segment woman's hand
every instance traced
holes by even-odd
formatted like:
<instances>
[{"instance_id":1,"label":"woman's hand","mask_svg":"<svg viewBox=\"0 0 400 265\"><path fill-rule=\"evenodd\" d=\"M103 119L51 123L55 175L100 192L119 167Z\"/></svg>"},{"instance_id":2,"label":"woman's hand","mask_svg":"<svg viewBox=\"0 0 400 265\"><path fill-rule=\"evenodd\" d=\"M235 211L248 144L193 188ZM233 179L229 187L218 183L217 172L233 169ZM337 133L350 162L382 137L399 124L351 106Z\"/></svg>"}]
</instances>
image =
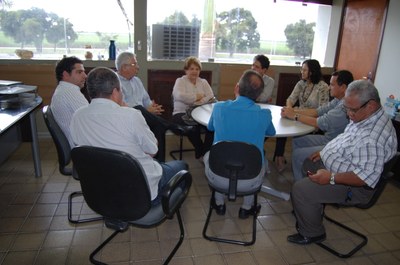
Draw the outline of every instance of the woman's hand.
<instances>
[{"instance_id":1,"label":"woman's hand","mask_svg":"<svg viewBox=\"0 0 400 265\"><path fill-rule=\"evenodd\" d=\"M295 116L296 113L295 112L293 108L289 107L283 107L281 110L281 116L286 118L291 119L293 120Z\"/></svg>"},{"instance_id":2,"label":"woman's hand","mask_svg":"<svg viewBox=\"0 0 400 265\"><path fill-rule=\"evenodd\" d=\"M205 97L205 94L203 93L197 93L196 96L196 101L199 101Z\"/></svg>"}]
</instances>

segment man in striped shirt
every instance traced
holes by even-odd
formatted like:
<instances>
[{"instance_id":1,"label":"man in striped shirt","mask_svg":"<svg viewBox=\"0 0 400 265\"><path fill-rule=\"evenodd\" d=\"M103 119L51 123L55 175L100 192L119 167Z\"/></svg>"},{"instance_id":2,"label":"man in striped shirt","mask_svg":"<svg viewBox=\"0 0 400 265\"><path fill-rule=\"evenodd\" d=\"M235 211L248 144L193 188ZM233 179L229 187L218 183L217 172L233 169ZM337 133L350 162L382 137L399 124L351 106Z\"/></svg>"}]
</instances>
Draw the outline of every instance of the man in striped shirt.
<instances>
[{"instance_id":1,"label":"man in striped shirt","mask_svg":"<svg viewBox=\"0 0 400 265\"><path fill-rule=\"evenodd\" d=\"M51 102L51 109L55 119L68 140L72 148L74 145L70 131L70 124L72 117L76 110L83 106L90 104L81 91L85 84L86 78L87 76L82 61L78 58L73 56L71 57L66 57L59 61L55 69L56 77L58 84L52 97Z\"/></svg>"}]
</instances>

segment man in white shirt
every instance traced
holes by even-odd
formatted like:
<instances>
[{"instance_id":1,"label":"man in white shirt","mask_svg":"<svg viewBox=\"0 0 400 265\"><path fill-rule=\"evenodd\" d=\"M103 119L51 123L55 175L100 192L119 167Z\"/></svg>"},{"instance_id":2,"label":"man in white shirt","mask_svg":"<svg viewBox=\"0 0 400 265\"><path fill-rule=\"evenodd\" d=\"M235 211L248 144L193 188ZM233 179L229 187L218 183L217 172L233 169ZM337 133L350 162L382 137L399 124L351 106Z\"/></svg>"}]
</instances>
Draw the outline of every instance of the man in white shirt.
<instances>
[{"instance_id":1,"label":"man in white shirt","mask_svg":"<svg viewBox=\"0 0 400 265\"><path fill-rule=\"evenodd\" d=\"M267 56L263 55L256 55L253 60L253 63L251 69L257 72L262 76L264 83L264 88L262 92L258 98L257 98L256 102L267 103L271 103L272 101L272 95L274 87L274 79L267 75L267 70L269 69L270 63L269 59Z\"/></svg>"},{"instance_id":2,"label":"man in white shirt","mask_svg":"<svg viewBox=\"0 0 400 265\"><path fill-rule=\"evenodd\" d=\"M88 73L87 88L92 102L87 106L80 108L74 115L71 122L71 135L76 145L87 145L123 151L131 155L139 161L143 168L147 178L153 204L160 204L159 192L178 171L188 169L187 163L180 161L172 161L165 163L161 163L152 158L158 152L157 141L139 110L125 106L123 99L122 89L117 74L109 68L101 67L97 67Z\"/></svg>"},{"instance_id":3,"label":"man in white shirt","mask_svg":"<svg viewBox=\"0 0 400 265\"><path fill-rule=\"evenodd\" d=\"M163 106L158 104L151 100L149 95L140 79L136 76L139 70L139 66L137 62L136 57L132 52L121 52L118 56L115 62L116 69L121 83L121 87L123 95L123 99L127 106L135 108L141 111L148 125L158 140L158 146L159 150L155 158L161 162L165 161L165 134L168 129L175 125L159 116L164 112Z\"/></svg>"},{"instance_id":4,"label":"man in white shirt","mask_svg":"<svg viewBox=\"0 0 400 265\"><path fill-rule=\"evenodd\" d=\"M71 147L74 146L71 136L70 129L70 124L72 117L76 110L83 106L89 105L88 101L81 92L81 88L84 87L87 75L86 75L83 63L79 58L73 56L71 57L66 57L59 61L55 69L56 77L58 84L52 97L51 102L51 109L55 119L68 140Z\"/></svg>"}]
</instances>

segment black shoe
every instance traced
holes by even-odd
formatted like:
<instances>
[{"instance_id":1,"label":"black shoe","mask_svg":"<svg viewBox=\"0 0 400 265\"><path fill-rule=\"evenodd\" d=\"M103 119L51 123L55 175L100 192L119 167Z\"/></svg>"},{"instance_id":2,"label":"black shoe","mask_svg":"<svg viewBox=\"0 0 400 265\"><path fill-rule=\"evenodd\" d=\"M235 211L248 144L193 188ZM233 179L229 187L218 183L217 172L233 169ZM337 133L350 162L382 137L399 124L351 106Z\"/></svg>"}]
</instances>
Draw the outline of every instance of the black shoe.
<instances>
[{"instance_id":1,"label":"black shoe","mask_svg":"<svg viewBox=\"0 0 400 265\"><path fill-rule=\"evenodd\" d=\"M294 234L287 237L287 240L292 243L304 245L314 243L318 243L323 241L326 239L326 235L325 233L319 236L313 237L308 237L304 236L299 233L295 234Z\"/></svg>"},{"instance_id":2,"label":"black shoe","mask_svg":"<svg viewBox=\"0 0 400 265\"><path fill-rule=\"evenodd\" d=\"M241 208L239 210L239 218L242 219L247 219L250 215L254 215L258 214L261 208L261 206L260 204L256 204L258 205L252 207L248 210Z\"/></svg>"},{"instance_id":3,"label":"black shoe","mask_svg":"<svg viewBox=\"0 0 400 265\"><path fill-rule=\"evenodd\" d=\"M213 201L211 207L212 205L213 210L214 208L216 212L218 215L225 215L226 211L226 206L225 204L219 205L216 204L215 201Z\"/></svg>"}]
</instances>

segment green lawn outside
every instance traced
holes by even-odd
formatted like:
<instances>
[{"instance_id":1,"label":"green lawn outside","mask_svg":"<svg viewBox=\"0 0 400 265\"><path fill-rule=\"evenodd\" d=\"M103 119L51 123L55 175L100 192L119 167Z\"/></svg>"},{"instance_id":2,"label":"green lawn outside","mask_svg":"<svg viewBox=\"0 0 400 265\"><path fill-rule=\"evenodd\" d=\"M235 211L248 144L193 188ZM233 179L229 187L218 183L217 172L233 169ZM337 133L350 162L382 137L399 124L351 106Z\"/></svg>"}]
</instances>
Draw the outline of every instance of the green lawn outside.
<instances>
[{"instance_id":1,"label":"green lawn outside","mask_svg":"<svg viewBox=\"0 0 400 265\"><path fill-rule=\"evenodd\" d=\"M251 50L249 54L243 53L234 54L234 59L241 60L251 60L255 54L265 54L272 60L287 60L287 57L293 57L293 52L289 49L284 41L276 42L262 40L260 43L260 48ZM108 52L108 41L102 41L96 33L88 33L78 32L78 39L73 42L68 44L69 51L68 52L69 55L81 55L88 51L84 48L89 44L93 53L95 57L102 53L105 57ZM5 36L1 30L0 32L0 54L7 54L10 56L14 56L15 49L20 48L18 44L14 42L12 38ZM42 54L53 54L62 56L65 52L65 46L64 42L60 42L57 46L56 51L54 51L54 45L44 40ZM129 46L129 38L128 34L119 34L114 38L118 49L121 50L127 50ZM229 54L223 51L216 51L216 58L227 59L229 58ZM26 45L24 49L29 49L36 53L36 49L31 45Z\"/></svg>"}]
</instances>

